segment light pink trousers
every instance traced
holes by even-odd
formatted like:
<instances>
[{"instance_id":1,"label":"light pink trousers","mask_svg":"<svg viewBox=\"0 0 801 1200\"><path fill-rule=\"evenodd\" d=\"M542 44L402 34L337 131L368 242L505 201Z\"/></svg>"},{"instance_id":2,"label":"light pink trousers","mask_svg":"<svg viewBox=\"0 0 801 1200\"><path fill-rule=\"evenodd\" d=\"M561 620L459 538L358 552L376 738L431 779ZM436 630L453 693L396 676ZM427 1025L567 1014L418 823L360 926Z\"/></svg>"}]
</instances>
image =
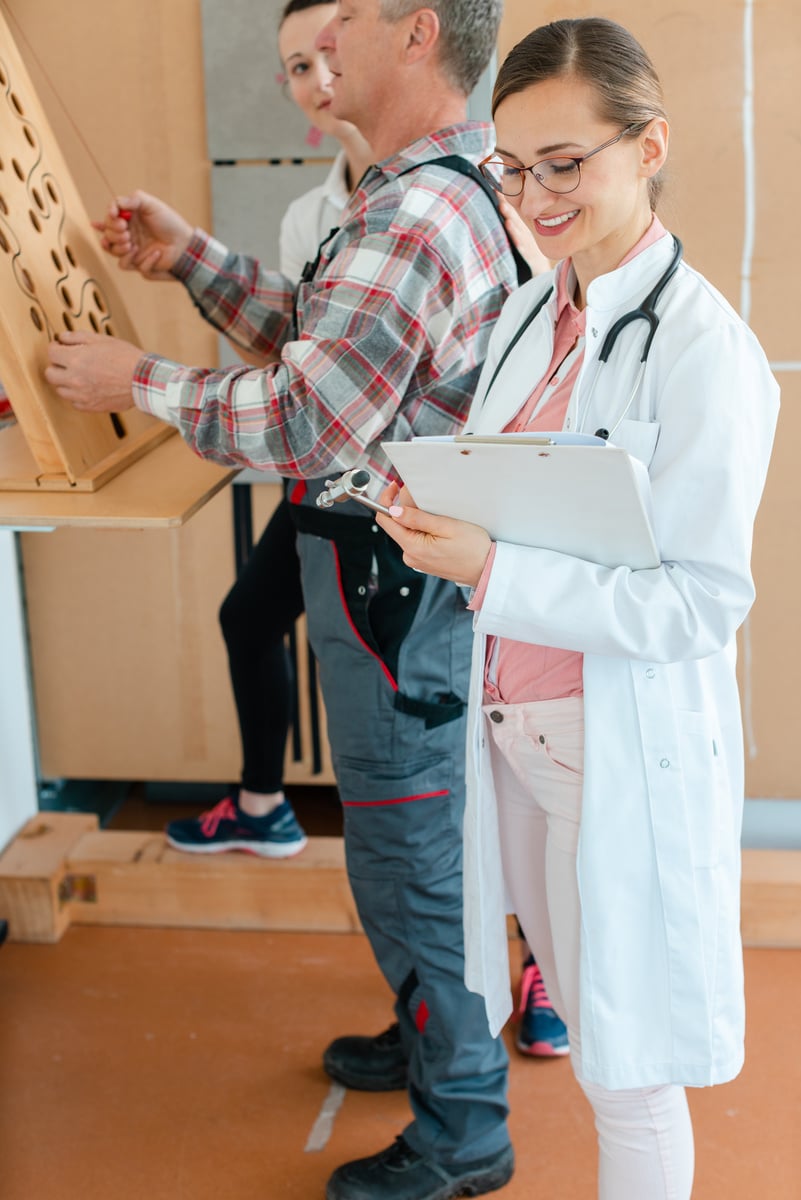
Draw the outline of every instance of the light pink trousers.
<instances>
[{"instance_id":1,"label":"light pink trousers","mask_svg":"<svg viewBox=\"0 0 801 1200\"><path fill-rule=\"evenodd\" d=\"M484 707L491 739L491 755L498 805L501 846L505 878L523 933L539 964L554 1008L566 1023L573 1052L580 1043L579 996L580 907L576 863L582 792L584 727L582 698L507 705L489 704ZM688 1200L691 1194L694 1165L693 1135L684 1088L669 1084L638 1089L610 1090L578 1079L594 1111L599 1144L598 1200Z\"/></svg>"}]
</instances>

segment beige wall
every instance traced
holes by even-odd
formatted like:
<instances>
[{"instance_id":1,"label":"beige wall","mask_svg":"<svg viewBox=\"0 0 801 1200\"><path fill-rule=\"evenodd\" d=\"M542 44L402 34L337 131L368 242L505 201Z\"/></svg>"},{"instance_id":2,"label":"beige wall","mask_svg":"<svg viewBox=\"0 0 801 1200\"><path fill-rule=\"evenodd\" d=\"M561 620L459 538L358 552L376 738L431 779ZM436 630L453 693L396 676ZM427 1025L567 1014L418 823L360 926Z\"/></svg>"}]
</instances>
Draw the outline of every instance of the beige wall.
<instances>
[{"instance_id":1,"label":"beige wall","mask_svg":"<svg viewBox=\"0 0 801 1200\"><path fill-rule=\"evenodd\" d=\"M90 213L101 212L108 190L45 79L49 77L115 191L141 186L160 194L201 225L209 221L209 166L206 160L199 0L140 0L135 6L115 0L99 4L89 0L10 0L9 9L22 23L41 68L23 41L20 46ZM661 210L664 221L684 239L687 259L719 286L736 308L741 309L741 271L747 224L743 125L746 6L741 0L721 0L673 9L658 0L608 0L602 12L628 25L649 50L663 79L673 129L670 180ZM801 761L796 752L796 683L800 651L796 626L797 590L801 573L796 529L801 493L794 451L800 439L801 371L780 371L783 406L773 467L758 521L754 561L759 597L744 634L741 670L749 740L748 795L801 796ZM753 6L755 194L751 264L751 321L774 363L801 361L795 291L801 265L794 221L801 181L797 134L798 80L801 70L801 10L794 0L766 0ZM216 346L177 287L157 287L126 277L124 291L144 345L185 361L213 362ZM535 24L555 17L596 13L597 5L507 0L501 54Z\"/></svg>"}]
</instances>

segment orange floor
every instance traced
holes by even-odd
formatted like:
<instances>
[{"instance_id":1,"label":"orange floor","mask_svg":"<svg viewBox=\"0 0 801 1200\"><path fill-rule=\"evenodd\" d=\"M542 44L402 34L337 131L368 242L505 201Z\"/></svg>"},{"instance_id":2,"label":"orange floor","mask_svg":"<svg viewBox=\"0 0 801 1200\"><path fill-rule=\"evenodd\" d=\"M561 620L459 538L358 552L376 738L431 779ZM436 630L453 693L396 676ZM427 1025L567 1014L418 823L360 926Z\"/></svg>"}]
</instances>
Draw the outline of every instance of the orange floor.
<instances>
[{"instance_id":1,"label":"orange floor","mask_svg":"<svg viewBox=\"0 0 801 1200\"><path fill-rule=\"evenodd\" d=\"M328 1040L342 1032L379 1031L390 1019L390 998L361 935L282 935L229 932L130 930L73 927L56 946L7 944L0 949L0 1198L19 1200L323 1200L325 1180L337 1164L390 1143L408 1116L403 1093L370 1096L348 1091L322 1149L305 1149L330 1091L319 1057ZM740 1079L721 1088L691 1093L699 1159L694 1200L801 1200L801 1053L798 1030L801 1001L801 951L748 951L748 1062ZM516 1178L501 1194L508 1200L593 1200L595 1150L591 1115L571 1076L568 1061L525 1061L512 1052L511 1127L518 1163Z\"/></svg>"}]
</instances>

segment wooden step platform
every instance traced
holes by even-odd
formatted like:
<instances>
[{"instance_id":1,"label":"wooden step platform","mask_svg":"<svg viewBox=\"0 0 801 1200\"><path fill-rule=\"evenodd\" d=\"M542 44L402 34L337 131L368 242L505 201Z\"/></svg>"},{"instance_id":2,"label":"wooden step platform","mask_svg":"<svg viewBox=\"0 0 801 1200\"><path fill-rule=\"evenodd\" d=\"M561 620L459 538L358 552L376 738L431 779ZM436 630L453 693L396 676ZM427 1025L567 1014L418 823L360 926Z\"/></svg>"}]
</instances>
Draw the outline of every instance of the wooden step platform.
<instances>
[{"instance_id":1,"label":"wooden step platform","mask_svg":"<svg viewBox=\"0 0 801 1200\"><path fill-rule=\"evenodd\" d=\"M305 852L289 860L267 860L244 854L188 855L171 849L160 832L100 831L96 815L43 812L29 822L0 857L0 915L9 921L9 939L24 942L57 942L69 924L313 932L358 932L361 928L347 879L342 838L311 838ZM743 854L742 929L746 946L801 948L801 851L746 850Z\"/></svg>"},{"instance_id":2,"label":"wooden step platform","mask_svg":"<svg viewBox=\"0 0 801 1200\"><path fill-rule=\"evenodd\" d=\"M56 942L70 924L288 931L359 932L360 925L346 875L341 838L312 838L303 853L288 860L268 860L241 853L190 855L172 850L160 832L100 831L95 815L42 813L30 821L0 857L0 914L9 920L9 939L27 942Z\"/></svg>"},{"instance_id":3,"label":"wooden step platform","mask_svg":"<svg viewBox=\"0 0 801 1200\"><path fill-rule=\"evenodd\" d=\"M801 850L745 850L743 854L742 875L742 906L741 925L744 944L752 947L801 948Z\"/></svg>"}]
</instances>

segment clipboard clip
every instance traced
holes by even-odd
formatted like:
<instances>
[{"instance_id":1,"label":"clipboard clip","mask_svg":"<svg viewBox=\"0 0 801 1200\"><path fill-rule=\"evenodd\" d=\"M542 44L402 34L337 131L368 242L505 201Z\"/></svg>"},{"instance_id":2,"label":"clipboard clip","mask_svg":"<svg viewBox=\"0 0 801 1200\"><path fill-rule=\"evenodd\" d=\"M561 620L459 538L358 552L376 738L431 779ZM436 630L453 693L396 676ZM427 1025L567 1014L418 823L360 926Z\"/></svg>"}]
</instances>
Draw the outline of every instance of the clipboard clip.
<instances>
[{"instance_id":1,"label":"clipboard clip","mask_svg":"<svg viewBox=\"0 0 801 1200\"><path fill-rule=\"evenodd\" d=\"M373 511L390 515L389 508L374 500L365 493L371 482L370 472L363 468L354 468L346 472L335 480L326 480L324 490L319 493L316 499L317 508L329 509L336 503L340 503L351 499L356 501Z\"/></svg>"},{"instance_id":2,"label":"clipboard clip","mask_svg":"<svg viewBox=\"0 0 801 1200\"><path fill-rule=\"evenodd\" d=\"M524 434L519 435L500 434L490 435L468 433L453 436L454 444L514 444L544 446L552 446L556 444L556 440L548 434Z\"/></svg>"}]
</instances>

